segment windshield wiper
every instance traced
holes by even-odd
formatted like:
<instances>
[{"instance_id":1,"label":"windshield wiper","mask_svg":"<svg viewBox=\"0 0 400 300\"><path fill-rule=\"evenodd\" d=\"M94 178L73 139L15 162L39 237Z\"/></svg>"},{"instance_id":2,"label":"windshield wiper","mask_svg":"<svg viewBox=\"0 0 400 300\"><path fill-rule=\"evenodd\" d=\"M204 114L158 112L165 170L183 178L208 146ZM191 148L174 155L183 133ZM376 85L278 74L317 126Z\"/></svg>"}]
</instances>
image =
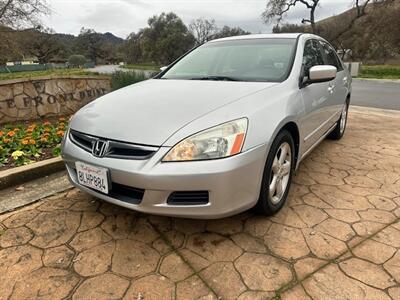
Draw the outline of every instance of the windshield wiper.
<instances>
[{"instance_id":1,"label":"windshield wiper","mask_svg":"<svg viewBox=\"0 0 400 300\"><path fill-rule=\"evenodd\" d=\"M193 80L206 80L223 81L243 81L237 78L226 76L205 76L203 77L194 77L190 79Z\"/></svg>"}]
</instances>

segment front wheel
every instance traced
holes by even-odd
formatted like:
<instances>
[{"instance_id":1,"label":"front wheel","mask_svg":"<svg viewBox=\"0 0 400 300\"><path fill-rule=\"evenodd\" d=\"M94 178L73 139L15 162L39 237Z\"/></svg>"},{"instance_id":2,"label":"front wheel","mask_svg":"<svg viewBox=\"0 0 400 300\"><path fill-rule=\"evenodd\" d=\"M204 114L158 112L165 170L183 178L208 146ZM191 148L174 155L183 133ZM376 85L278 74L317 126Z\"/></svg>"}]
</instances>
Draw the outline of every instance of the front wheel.
<instances>
[{"instance_id":1,"label":"front wheel","mask_svg":"<svg viewBox=\"0 0 400 300\"><path fill-rule=\"evenodd\" d=\"M292 178L292 174L294 169L295 155L294 141L291 135L287 130L283 130L278 135L272 144L267 159L264 171L261 188L259 199L256 208L257 211L268 216L275 214L281 209L286 201L288 194Z\"/></svg>"},{"instance_id":2,"label":"front wheel","mask_svg":"<svg viewBox=\"0 0 400 300\"><path fill-rule=\"evenodd\" d=\"M334 140L339 140L343 137L346 127L347 123L348 111L349 106L348 102L346 102L343 107L340 119L337 121L336 126L332 132L328 135L328 138Z\"/></svg>"}]
</instances>

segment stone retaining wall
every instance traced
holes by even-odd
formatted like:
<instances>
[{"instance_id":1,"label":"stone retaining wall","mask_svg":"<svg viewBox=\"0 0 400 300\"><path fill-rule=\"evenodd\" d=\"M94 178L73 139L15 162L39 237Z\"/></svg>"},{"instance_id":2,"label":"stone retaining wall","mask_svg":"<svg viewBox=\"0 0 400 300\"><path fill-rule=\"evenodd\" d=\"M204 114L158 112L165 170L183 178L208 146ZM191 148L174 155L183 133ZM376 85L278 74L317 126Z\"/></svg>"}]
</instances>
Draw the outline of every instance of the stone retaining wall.
<instances>
[{"instance_id":1,"label":"stone retaining wall","mask_svg":"<svg viewBox=\"0 0 400 300\"><path fill-rule=\"evenodd\" d=\"M67 115L75 113L80 107L111 91L109 77L77 76L56 76L48 76L46 77L30 78L18 79L14 80L0 81L0 125L9 122L32 120L60 115Z\"/></svg>"}]
</instances>

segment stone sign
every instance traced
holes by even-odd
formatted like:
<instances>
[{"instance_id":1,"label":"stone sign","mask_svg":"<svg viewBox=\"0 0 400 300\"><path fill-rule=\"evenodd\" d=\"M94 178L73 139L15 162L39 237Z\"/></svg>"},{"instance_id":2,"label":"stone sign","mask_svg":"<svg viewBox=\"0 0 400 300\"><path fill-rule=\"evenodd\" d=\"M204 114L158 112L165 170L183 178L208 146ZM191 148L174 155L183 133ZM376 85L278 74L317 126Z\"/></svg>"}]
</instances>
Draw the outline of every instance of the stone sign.
<instances>
[{"instance_id":1,"label":"stone sign","mask_svg":"<svg viewBox=\"0 0 400 300\"><path fill-rule=\"evenodd\" d=\"M0 81L0 125L8 122L23 121L60 115L69 115L75 113L79 108L110 91L110 81L108 77L71 76L69 77L46 77Z\"/></svg>"}]
</instances>

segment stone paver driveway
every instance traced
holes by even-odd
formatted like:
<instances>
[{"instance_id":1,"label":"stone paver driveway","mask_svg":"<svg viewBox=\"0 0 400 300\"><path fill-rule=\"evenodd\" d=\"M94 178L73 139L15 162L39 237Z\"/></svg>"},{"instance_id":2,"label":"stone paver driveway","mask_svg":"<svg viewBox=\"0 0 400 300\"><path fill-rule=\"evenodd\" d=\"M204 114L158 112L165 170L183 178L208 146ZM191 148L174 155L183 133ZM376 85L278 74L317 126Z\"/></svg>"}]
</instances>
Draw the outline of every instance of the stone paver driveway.
<instances>
[{"instance_id":1,"label":"stone paver driveway","mask_svg":"<svg viewBox=\"0 0 400 300\"><path fill-rule=\"evenodd\" d=\"M400 117L369 115L352 112L346 137L340 142L326 141L313 152L302 165L295 178L287 205L278 215L268 218L248 212L226 219L210 221L191 220L143 215L99 201L74 189L10 213L0 215L0 299L122 299L270 299L400 299Z\"/></svg>"}]
</instances>

